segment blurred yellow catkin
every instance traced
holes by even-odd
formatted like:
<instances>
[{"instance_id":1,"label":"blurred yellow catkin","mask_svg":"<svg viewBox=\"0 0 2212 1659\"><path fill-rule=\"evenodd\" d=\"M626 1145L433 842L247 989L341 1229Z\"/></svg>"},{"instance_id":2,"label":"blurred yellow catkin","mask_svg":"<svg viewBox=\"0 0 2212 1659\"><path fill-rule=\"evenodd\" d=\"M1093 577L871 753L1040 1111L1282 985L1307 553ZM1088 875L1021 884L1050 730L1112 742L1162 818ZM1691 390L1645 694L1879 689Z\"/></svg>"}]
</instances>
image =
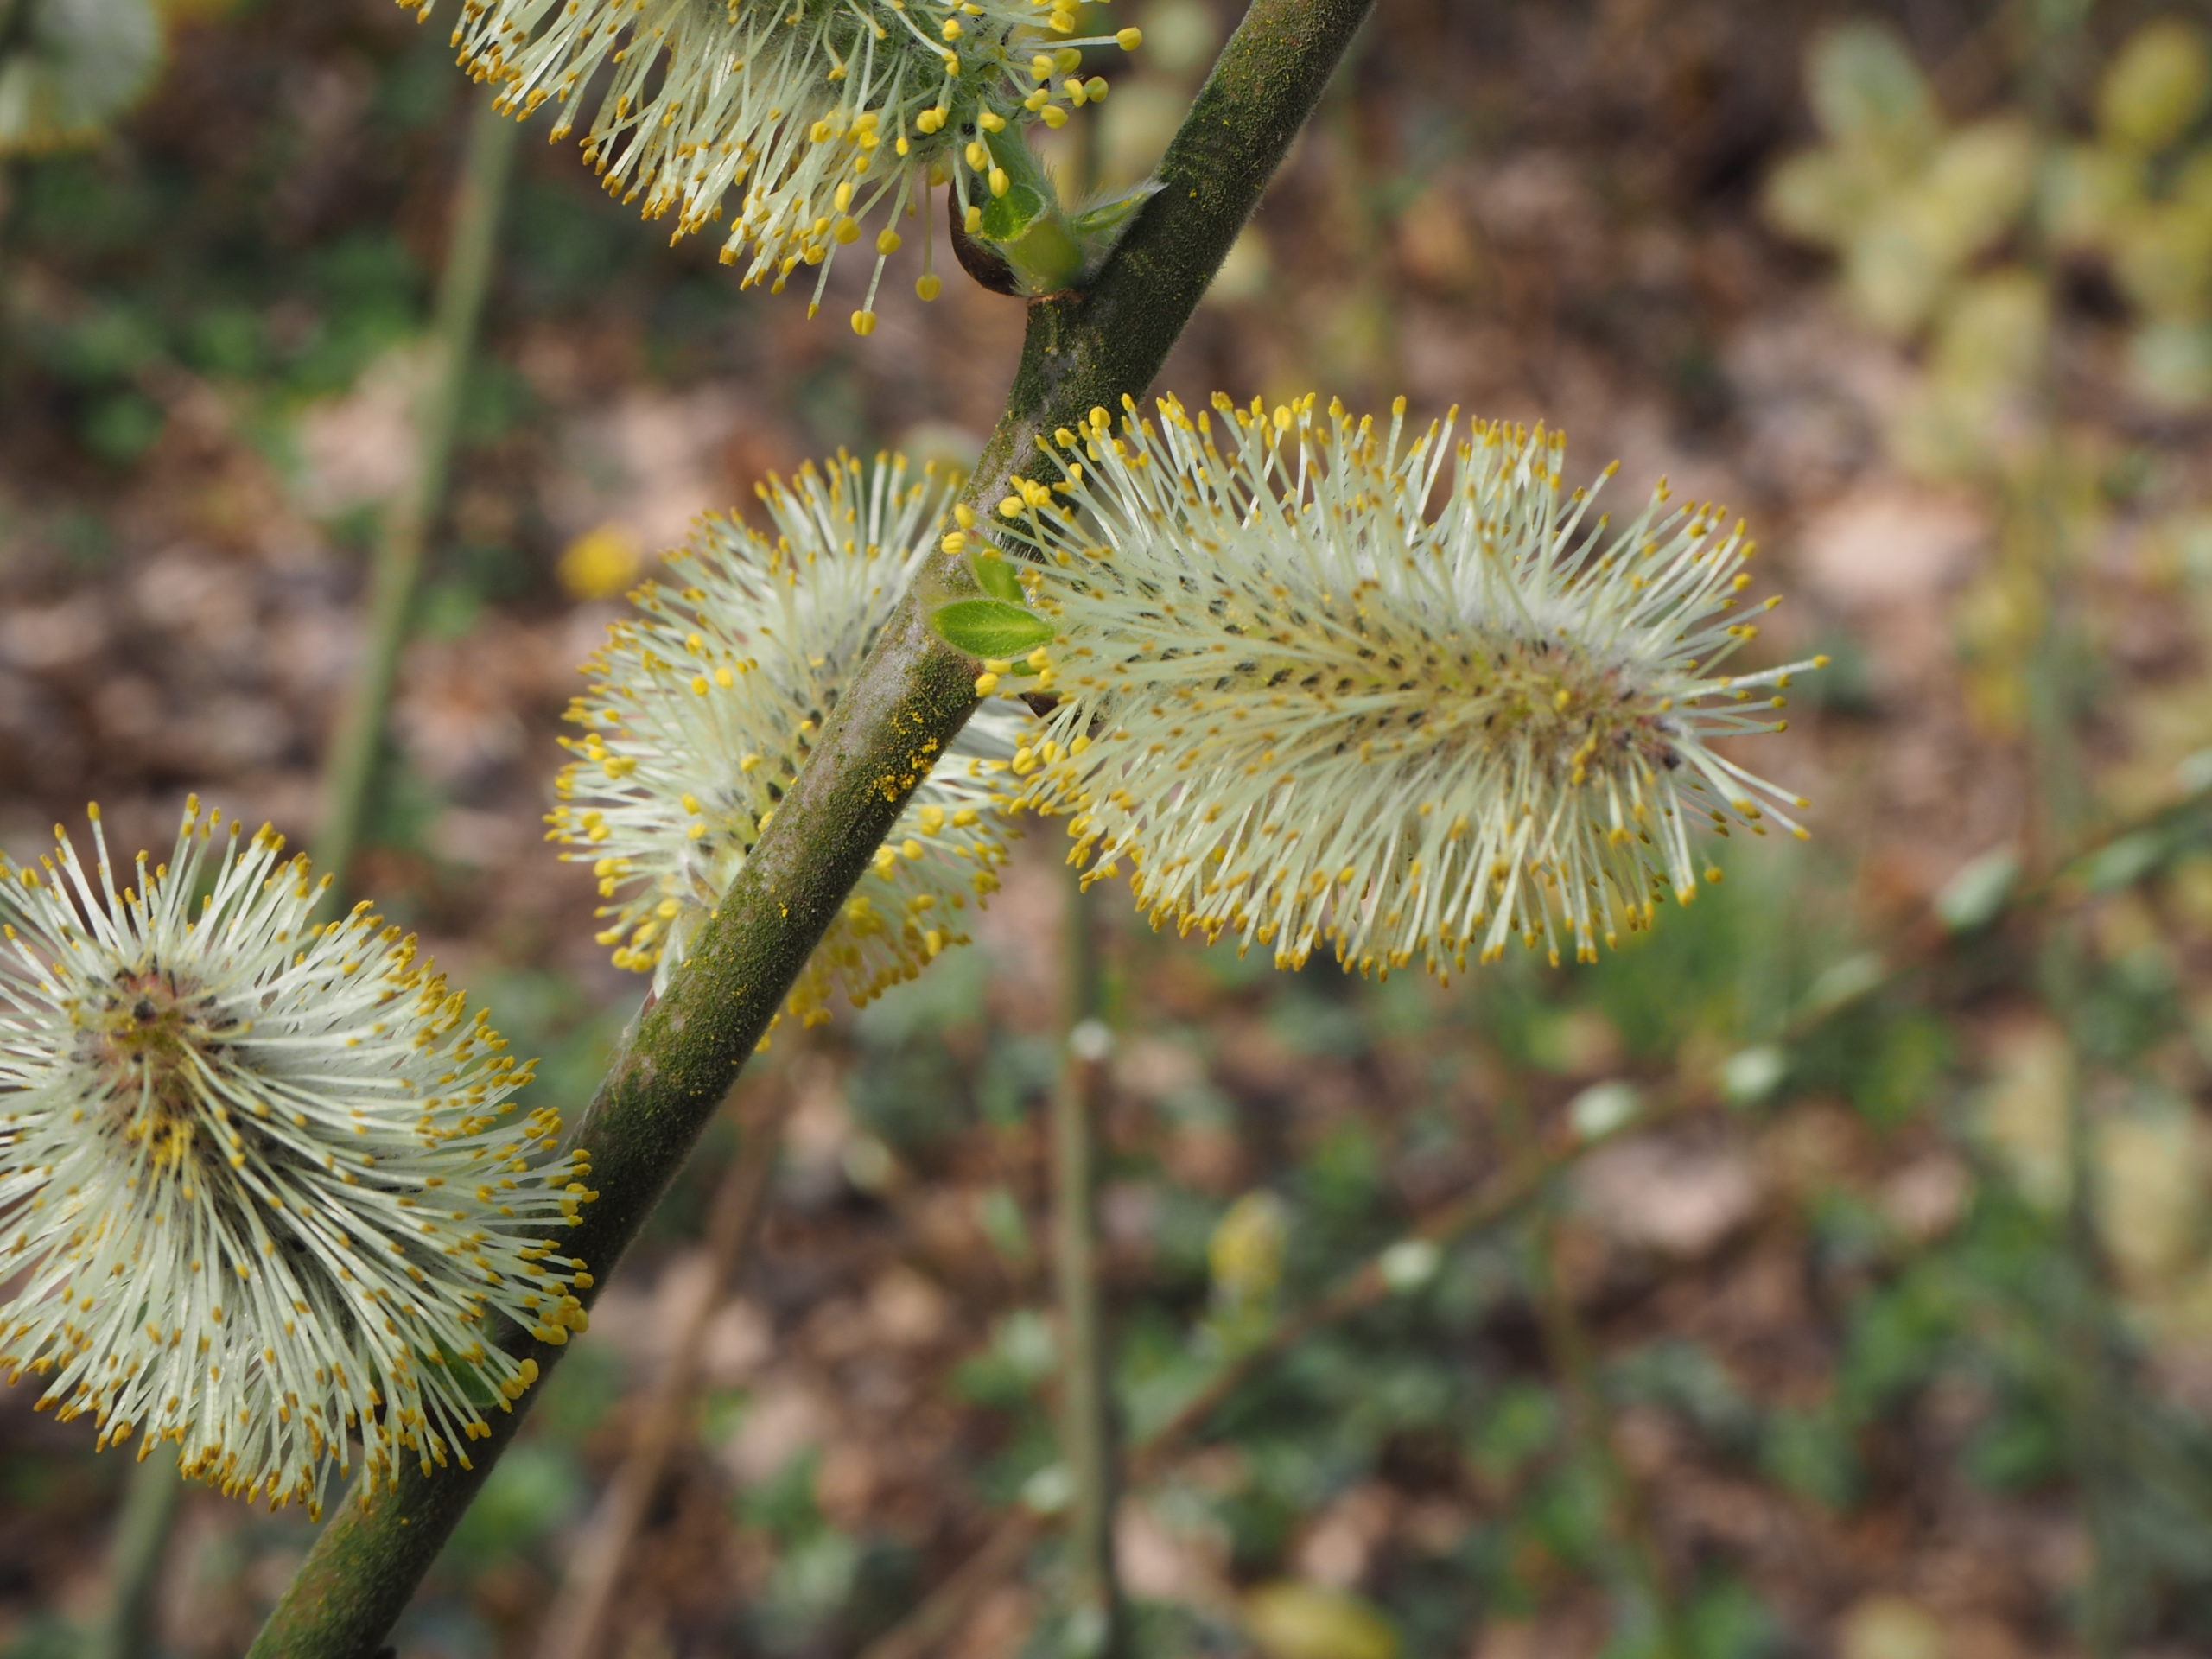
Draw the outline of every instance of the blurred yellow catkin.
<instances>
[{"instance_id":1,"label":"blurred yellow catkin","mask_svg":"<svg viewBox=\"0 0 2212 1659\"><path fill-rule=\"evenodd\" d=\"M1395 1629L1370 1604L1355 1595L1307 1582L1285 1580L1257 1586L1244 1598L1243 1611L1247 1631L1255 1647L1270 1659L1396 1659L1401 1647Z\"/></svg>"},{"instance_id":2,"label":"blurred yellow catkin","mask_svg":"<svg viewBox=\"0 0 2212 1659\"><path fill-rule=\"evenodd\" d=\"M2212 98L2212 53L2202 29L2177 17L2168 17L2146 24L2127 41L2108 67L2098 91L2098 126L2107 140L2144 153L2158 152L2183 135Z\"/></svg>"},{"instance_id":3,"label":"blurred yellow catkin","mask_svg":"<svg viewBox=\"0 0 2212 1659\"><path fill-rule=\"evenodd\" d=\"M1209 1264L1217 1290L1226 1302L1237 1306L1259 1302L1272 1294L1281 1280L1289 1225L1284 1205L1274 1194L1262 1191L1246 1194L1231 1205L1217 1225L1209 1244Z\"/></svg>"},{"instance_id":4,"label":"blurred yellow catkin","mask_svg":"<svg viewBox=\"0 0 2212 1659\"><path fill-rule=\"evenodd\" d=\"M560 556L556 575L564 592L578 601L596 601L619 597L636 582L643 568L643 556L635 536L620 524L608 523L599 525L574 540Z\"/></svg>"}]
</instances>

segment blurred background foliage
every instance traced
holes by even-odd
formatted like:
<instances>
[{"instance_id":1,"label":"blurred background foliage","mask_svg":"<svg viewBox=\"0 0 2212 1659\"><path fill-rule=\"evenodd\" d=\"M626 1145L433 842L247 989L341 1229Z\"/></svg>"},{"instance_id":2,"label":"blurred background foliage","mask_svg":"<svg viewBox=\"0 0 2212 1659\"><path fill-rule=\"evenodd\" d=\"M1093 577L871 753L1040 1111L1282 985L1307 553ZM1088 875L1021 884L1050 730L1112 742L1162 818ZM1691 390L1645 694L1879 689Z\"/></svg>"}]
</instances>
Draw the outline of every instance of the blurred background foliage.
<instances>
[{"instance_id":1,"label":"blurred background foliage","mask_svg":"<svg viewBox=\"0 0 2212 1659\"><path fill-rule=\"evenodd\" d=\"M1751 515L1788 594L1775 649L1832 654L1766 768L1816 798L1811 849L1726 848L1726 880L1626 951L1579 972L1517 958L1456 986L1274 970L1140 929L1111 886L1090 895L1109 995L1103 1243L1129 1480L1117 1535L1138 1653L1305 1659L2180 1657L2212 1649L2212 34L2174 4L1387 0L1164 378L1182 394L1324 391L1564 423L1588 472L1610 456ZM133 111L105 136L54 132L0 162L0 831L19 854L96 794L113 829L153 842L186 788L311 836L327 734L359 649L365 564L412 465L411 426L469 94L444 41L386 0L162 4L160 68L102 60L91 103ZM677 1448L646 1484L611 1592L607 1655L1040 1655L1078 1650L1052 1519L1063 1507L1042 1109L1060 1071L1058 831L1033 832L974 945L860 1015L776 1046L731 1109L784 1127L753 1251L715 1252L741 1137L718 1127L612 1288L397 1637L406 1659L558 1654L557 1597L606 1561L607 1495L659 1421ZM675 245L599 194L571 151L536 144L518 172L359 880L488 1004L563 1108L582 1103L639 992L589 942L590 886L537 839L572 670L652 559L701 510L749 508L754 480L838 446L971 455L1014 359L1021 307L959 283L934 308L889 302L870 342L732 287L706 246ZM0 1394L0 1653L73 1655L109 1591L105 1549L129 1465ZM190 1495L156 1583L156 1650L184 1657L237 1652L302 1551L307 1526ZM1116 0L1148 38L1103 108L1055 137L1070 183L1141 177L1234 16L1211 0ZM77 15L63 0L0 0L0 94L26 19Z\"/></svg>"}]
</instances>

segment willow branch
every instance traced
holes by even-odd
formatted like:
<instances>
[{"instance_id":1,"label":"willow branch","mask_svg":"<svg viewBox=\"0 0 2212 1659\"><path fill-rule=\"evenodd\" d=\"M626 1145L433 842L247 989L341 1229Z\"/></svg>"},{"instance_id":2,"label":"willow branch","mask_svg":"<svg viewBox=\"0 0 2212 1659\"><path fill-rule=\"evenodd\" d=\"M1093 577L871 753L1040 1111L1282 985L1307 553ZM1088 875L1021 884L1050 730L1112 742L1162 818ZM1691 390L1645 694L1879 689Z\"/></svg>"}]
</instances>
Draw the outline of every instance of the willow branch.
<instances>
[{"instance_id":1,"label":"willow branch","mask_svg":"<svg viewBox=\"0 0 2212 1659\"><path fill-rule=\"evenodd\" d=\"M976 663L940 642L926 626L929 609L967 579L949 556L924 570L823 728L821 741L666 992L636 1020L579 1130L599 1196L563 1243L605 1282L748 1056L767 1035L787 992L923 775L973 712ZM1370 7L1372 0L1255 0L1161 162L1162 186L1088 292L1033 303L1025 348L1004 415L968 488L971 502L993 502L1040 436L1148 387ZM255 1659L365 1659L376 1650L512 1437L533 1390L475 1448L473 1468L422 1475L404 1465L393 1489L372 1497L356 1491L331 1519L251 1651ZM516 1341L545 1371L561 1350Z\"/></svg>"}]
</instances>

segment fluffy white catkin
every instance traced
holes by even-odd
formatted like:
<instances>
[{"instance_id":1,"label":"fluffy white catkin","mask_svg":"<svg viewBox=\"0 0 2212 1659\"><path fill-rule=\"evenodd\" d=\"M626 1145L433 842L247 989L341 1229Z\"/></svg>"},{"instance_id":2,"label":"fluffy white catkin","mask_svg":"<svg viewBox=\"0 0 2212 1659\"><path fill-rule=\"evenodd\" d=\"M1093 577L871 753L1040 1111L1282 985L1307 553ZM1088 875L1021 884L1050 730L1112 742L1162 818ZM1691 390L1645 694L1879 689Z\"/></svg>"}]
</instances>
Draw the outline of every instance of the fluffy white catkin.
<instances>
[{"instance_id":1,"label":"fluffy white catkin","mask_svg":"<svg viewBox=\"0 0 2212 1659\"><path fill-rule=\"evenodd\" d=\"M1015 757L1025 804L1064 814L1096 876L1128 865L1133 890L1157 922L1273 948L1281 965L1300 965L1321 942L1362 972L1421 962L1440 975L1498 955L1510 938L1584 957L1652 919L1657 898L1695 894L1701 830L1800 829L1784 810L1805 804L1741 767L1716 742L1781 728L1779 690L1808 663L1731 674L1726 665L1758 631L1738 607L1753 545L1718 505L1673 501L1663 481L1626 524L1597 515L1588 491L1562 488L1560 435L1479 422L1455 445L1451 419L1405 442L1402 403L1382 425L1308 398L1270 410L1217 399L1215 416L1161 402L1157 425L1130 412L1117 433L1103 409L1053 441L1060 481L1021 480L1000 509L1006 528L1045 556L1040 601L1060 631L1048 654L1060 702L1044 736Z\"/></svg>"}]
</instances>

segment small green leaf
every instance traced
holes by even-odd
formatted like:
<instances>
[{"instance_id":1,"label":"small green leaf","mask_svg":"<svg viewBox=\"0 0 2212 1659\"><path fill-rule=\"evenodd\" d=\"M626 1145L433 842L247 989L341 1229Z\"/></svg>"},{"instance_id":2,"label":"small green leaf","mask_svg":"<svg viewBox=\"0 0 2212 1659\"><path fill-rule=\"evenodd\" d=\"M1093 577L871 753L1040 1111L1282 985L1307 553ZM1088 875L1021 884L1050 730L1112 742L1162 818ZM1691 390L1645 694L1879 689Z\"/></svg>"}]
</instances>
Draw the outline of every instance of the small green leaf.
<instances>
[{"instance_id":1,"label":"small green leaf","mask_svg":"<svg viewBox=\"0 0 2212 1659\"><path fill-rule=\"evenodd\" d=\"M2109 892L2133 885L2154 871L2165 859L2169 849L2164 838L2152 830L2139 830L2113 841L2080 861L2080 876L2091 892Z\"/></svg>"},{"instance_id":2,"label":"small green leaf","mask_svg":"<svg viewBox=\"0 0 2212 1659\"><path fill-rule=\"evenodd\" d=\"M984 207L981 234L987 239L1000 242L1012 241L1024 233L1046 211L1046 204L1042 194L1027 185L1017 183L1011 186L1004 194L991 199Z\"/></svg>"},{"instance_id":3,"label":"small green leaf","mask_svg":"<svg viewBox=\"0 0 2212 1659\"><path fill-rule=\"evenodd\" d=\"M1054 209L1039 214L1017 238L994 245L1022 279L1026 292L1037 296L1056 293L1078 281L1087 265L1084 246L1072 236L1064 218Z\"/></svg>"},{"instance_id":4,"label":"small green leaf","mask_svg":"<svg viewBox=\"0 0 2212 1659\"><path fill-rule=\"evenodd\" d=\"M2011 896L2022 872L2019 856L2009 847L2001 847L1984 854L1967 864L1942 888L1935 901L1936 914L1950 932L1961 934L1977 931L1995 919Z\"/></svg>"},{"instance_id":5,"label":"small green leaf","mask_svg":"<svg viewBox=\"0 0 2212 1659\"><path fill-rule=\"evenodd\" d=\"M959 601L939 608L931 618L931 627L949 644L972 657L1010 661L1052 641L1055 630L1050 623L1020 607L995 599Z\"/></svg>"},{"instance_id":6,"label":"small green leaf","mask_svg":"<svg viewBox=\"0 0 2212 1659\"><path fill-rule=\"evenodd\" d=\"M1090 203L1070 216L1071 227L1076 236L1096 251L1106 251L1145 202L1165 188L1157 179L1147 179L1128 190Z\"/></svg>"},{"instance_id":7,"label":"small green leaf","mask_svg":"<svg viewBox=\"0 0 2212 1659\"><path fill-rule=\"evenodd\" d=\"M979 587L992 598L1016 606L1024 606L1027 597L1018 574L1006 559L993 552L982 552L971 560L971 569Z\"/></svg>"}]
</instances>

